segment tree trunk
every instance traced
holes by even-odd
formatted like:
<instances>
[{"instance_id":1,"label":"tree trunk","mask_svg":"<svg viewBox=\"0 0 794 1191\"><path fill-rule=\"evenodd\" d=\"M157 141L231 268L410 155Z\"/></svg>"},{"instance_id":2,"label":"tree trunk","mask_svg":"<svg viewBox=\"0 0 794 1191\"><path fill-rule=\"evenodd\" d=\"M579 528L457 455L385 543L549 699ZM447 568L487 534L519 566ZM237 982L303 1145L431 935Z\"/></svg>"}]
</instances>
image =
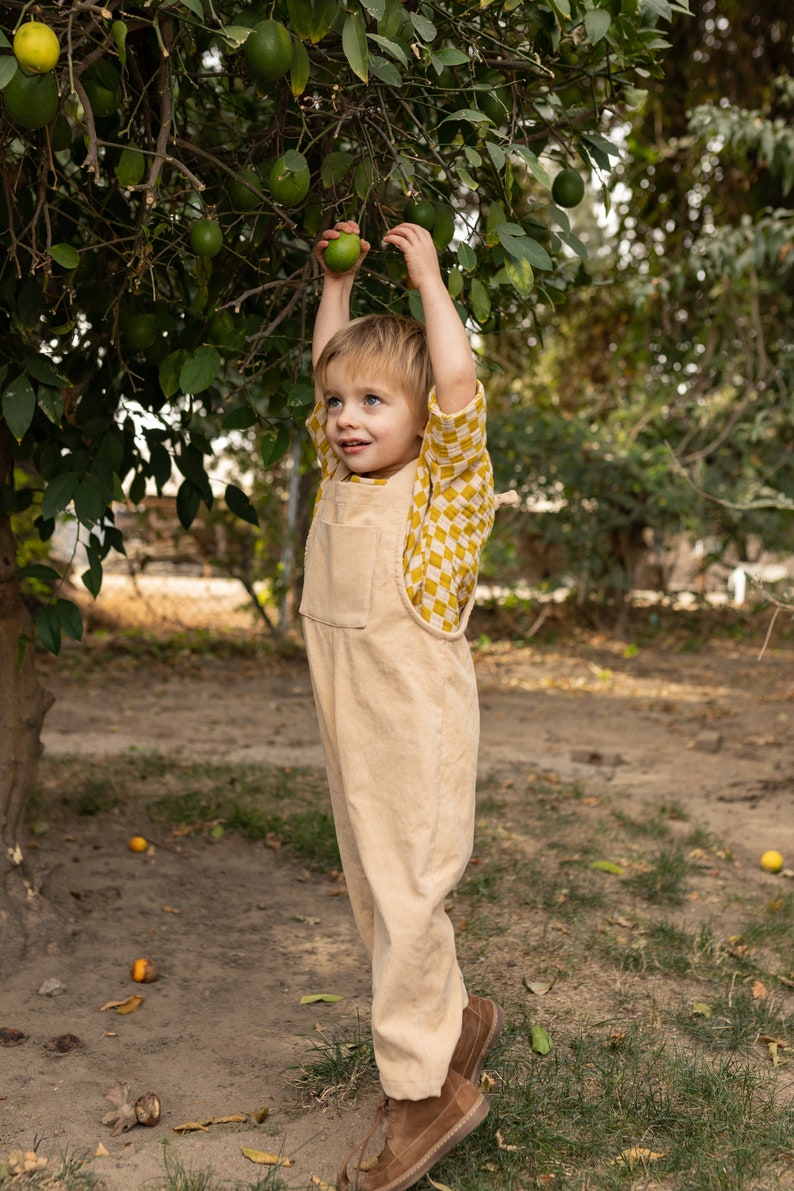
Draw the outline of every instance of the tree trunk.
<instances>
[{"instance_id":1,"label":"tree trunk","mask_svg":"<svg viewBox=\"0 0 794 1191\"><path fill-rule=\"evenodd\" d=\"M34 785L41 748L40 735L45 715L54 700L38 680L35 665L32 618L23 601L17 571L15 539L8 516L0 519L0 973L23 956L28 948L46 945L58 920L54 910L42 899L40 885L26 863L20 843L21 830L27 801ZM12 458L8 430L0 419L0 483L11 480ZM19 646L23 635L29 639L23 652Z\"/></svg>"}]
</instances>

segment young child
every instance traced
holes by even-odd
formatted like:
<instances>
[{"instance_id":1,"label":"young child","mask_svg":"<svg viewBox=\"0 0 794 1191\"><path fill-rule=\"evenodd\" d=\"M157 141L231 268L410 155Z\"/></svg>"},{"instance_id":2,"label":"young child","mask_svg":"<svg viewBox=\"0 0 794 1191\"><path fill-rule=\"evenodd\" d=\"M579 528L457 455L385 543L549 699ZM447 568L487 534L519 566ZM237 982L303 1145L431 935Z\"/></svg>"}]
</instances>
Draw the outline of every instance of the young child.
<instances>
[{"instance_id":1,"label":"young child","mask_svg":"<svg viewBox=\"0 0 794 1191\"><path fill-rule=\"evenodd\" d=\"M355 222L343 222L321 235L316 250L325 278L313 338L316 404L308 423L322 467L322 484L307 544L301 611L342 862L353 912L372 965L372 1036L384 1096L385 1144L375 1168L354 1180L366 1191L405 1191L484 1119L489 1108L478 1088L483 1063L502 1029L503 1010L491 1000L468 995L458 966L453 929L444 905L470 860L473 838L479 716L475 674L464 632L472 606L481 550L493 524L493 476L486 446L484 397L464 328L444 284L430 233L406 222L388 231L384 241L403 253L411 281L421 297L426 325L391 315L371 315L350 321L349 304L356 272L370 249L365 240L355 268L339 276L326 269L321 252L340 231L359 232ZM349 1183L346 1160L339 1177L339 1188Z\"/></svg>"}]
</instances>

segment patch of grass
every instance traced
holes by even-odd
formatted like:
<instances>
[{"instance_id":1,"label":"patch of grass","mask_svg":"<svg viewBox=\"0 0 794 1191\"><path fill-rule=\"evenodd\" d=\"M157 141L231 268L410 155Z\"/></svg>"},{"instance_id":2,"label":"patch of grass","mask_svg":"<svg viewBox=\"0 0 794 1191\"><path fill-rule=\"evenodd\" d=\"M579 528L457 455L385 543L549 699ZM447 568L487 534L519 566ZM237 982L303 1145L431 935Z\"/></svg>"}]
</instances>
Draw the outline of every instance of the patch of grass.
<instances>
[{"instance_id":1,"label":"patch of grass","mask_svg":"<svg viewBox=\"0 0 794 1191\"><path fill-rule=\"evenodd\" d=\"M676 904L682 901L687 890L686 879L688 871L688 863L683 851L677 850L661 850L640 870L627 879L626 886L633 894L655 904L663 903Z\"/></svg>"},{"instance_id":2,"label":"patch of grass","mask_svg":"<svg viewBox=\"0 0 794 1191\"><path fill-rule=\"evenodd\" d=\"M722 1050L739 1051L751 1049L762 1035L786 1040L790 1036L794 1027L794 1015L787 1013L775 999L769 996L755 996L752 989L741 986L713 999L707 998L704 1003L709 1013L680 1012L676 1019L694 1039Z\"/></svg>"},{"instance_id":3,"label":"patch of grass","mask_svg":"<svg viewBox=\"0 0 794 1191\"><path fill-rule=\"evenodd\" d=\"M229 1181L220 1179L209 1170L193 1170L164 1150L165 1176L161 1182L146 1184L150 1191L287 1191L287 1184L284 1180L283 1169L275 1166L264 1168L262 1175L254 1182Z\"/></svg>"},{"instance_id":4,"label":"patch of grass","mask_svg":"<svg viewBox=\"0 0 794 1191\"><path fill-rule=\"evenodd\" d=\"M729 1056L714 1061L665 1042L664 1036L630 1024L620 1031L607 1027L582 1029L565 1041L557 1039L549 1056L530 1056L522 1042L526 1029L515 1032L512 1043L488 1070L496 1082L489 1095L491 1109L487 1122L433 1170L433 1179L462 1191L515 1191L529 1187L601 1189L660 1186L688 1191L746 1191L750 1187L772 1188L792 1165L791 1149L794 1138L794 1107L777 1103L774 1084L764 1071L754 1071Z\"/></svg>"},{"instance_id":5,"label":"patch of grass","mask_svg":"<svg viewBox=\"0 0 794 1191\"><path fill-rule=\"evenodd\" d=\"M27 1174L11 1174L6 1154L0 1157L0 1190L8 1191L12 1188L16 1191L106 1191L106 1185L102 1179L89 1168L90 1158L86 1155L65 1153L56 1159L51 1159L44 1170Z\"/></svg>"},{"instance_id":6,"label":"patch of grass","mask_svg":"<svg viewBox=\"0 0 794 1191\"><path fill-rule=\"evenodd\" d=\"M312 1039L311 1057L299 1067L298 1086L301 1102L305 1104L315 1103L323 1105L355 1102L363 1091L377 1085L378 1078L371 1038L368 1030L363 1029L359 1020L352 1039L338 1032L320 1040Z\"/></svg>"},{"instance_id":7,"label":"patch of grass","mask_svg":"<svg viewBox=\"0 0 794 1191\"><path fill-rule=\"evenodd\" d=\"M665 920L648 922L636 936L632 936L628 943L622 945L611 937L605 937L602 945L604 953L626 971L642 972L653 971L679 977L697 975L706 980L722 974L725 953L709 926L705 923L692 931Z\"/></svg>"},{"instance_id":8,"label":"patch of grass","mask_svg":"<svg viewBox=\"0 0 794 1191\"><path fill-rule=\"evenodd\" d=\"M98 816L120 807L131 806L145 810L152 821L178 830L183 834L208 834L216 825L252 840L270 839L283 844L317 870L341 867L324 774L314 770L272 766L209 765L166 758L154 753L132 753L97 763L96 759L56 758L42 761L38 790L29 805L28 822L70 814Z\"/></svg>"}]
</instances>

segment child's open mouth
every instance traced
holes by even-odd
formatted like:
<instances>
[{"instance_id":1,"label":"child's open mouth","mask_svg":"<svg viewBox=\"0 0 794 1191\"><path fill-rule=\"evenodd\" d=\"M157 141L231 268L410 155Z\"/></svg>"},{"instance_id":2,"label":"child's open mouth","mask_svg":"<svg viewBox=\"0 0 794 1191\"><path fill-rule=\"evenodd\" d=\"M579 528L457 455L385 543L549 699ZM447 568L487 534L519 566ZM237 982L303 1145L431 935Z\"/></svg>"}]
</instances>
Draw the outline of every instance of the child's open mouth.
<instances>
[{"instance_id":1,"label":"child's open mouth","mask_svg":"<svg viewBox=\"0 0 794 1191\"><path fill-rule=\"evenodd\" d=\"M346 453L353 453L361 450L370 445L368 442L361 440L342 440L340 443L341 449Z\"/></svg>"}]
</instances>

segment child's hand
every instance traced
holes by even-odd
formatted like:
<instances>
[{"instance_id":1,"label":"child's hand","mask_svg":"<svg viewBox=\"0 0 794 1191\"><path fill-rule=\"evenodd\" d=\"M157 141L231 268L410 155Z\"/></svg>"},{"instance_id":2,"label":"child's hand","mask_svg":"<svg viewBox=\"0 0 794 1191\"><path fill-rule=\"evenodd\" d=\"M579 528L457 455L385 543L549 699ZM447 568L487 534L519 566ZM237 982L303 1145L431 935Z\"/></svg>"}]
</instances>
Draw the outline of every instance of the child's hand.
<instances>
[{"instance_id":1,"label":"child's hand","mask_svg":"<svg viewBox=\"0 0 794 1191\"><path fill-rule=\"evenodd\" d=\"M370 243L361 238L361 250L358 259L351 268L342 273L331 271L324 260L324 251L333 240L338 239L341 232L360 235L360 226L353 220L337 222L333 229L327 229L321 233L315 247L315 254L326 277L331 278L347 277L357 272L370 249Z\"/></svg>"},{"instance_id":2,"label":"child's hand","mask_svg":"<svg viewBox=\"0 0 794 1191\"><path fill-rule=\"evenodd\" d=\"M398 248L404 254L411 282L420 293L424 287L442 282L437 252L430 232L416 224L402 223L385 234L384 241Z\"/></svg>"}]
</instances>

